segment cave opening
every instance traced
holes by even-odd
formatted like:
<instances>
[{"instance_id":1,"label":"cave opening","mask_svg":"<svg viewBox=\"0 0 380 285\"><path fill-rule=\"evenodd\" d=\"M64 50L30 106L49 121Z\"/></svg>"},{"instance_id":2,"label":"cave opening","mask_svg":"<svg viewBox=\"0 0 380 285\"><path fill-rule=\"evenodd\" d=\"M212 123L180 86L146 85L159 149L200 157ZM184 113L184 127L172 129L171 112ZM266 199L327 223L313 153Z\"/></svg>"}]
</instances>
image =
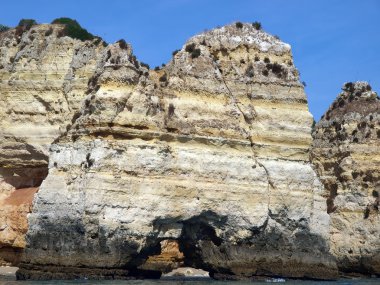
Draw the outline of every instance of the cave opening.
<instances>
[{"instance_id":1,"label":"cave opening","mask_svg":"<svg viewBox=\"0 0 380 285\"><path fill-rule=\"evenodd\" d=\"M47 177L48 171L47 165L35 167L12 168L10 167L0 167L0 266L4 265L11 266L17 266L20 262L22 254L26 244L25 237L28 228L27 215L31 212L33 200L43 180Z\"/></svg>"},{"instance_id":2,"label":"cave opening","mask_svg":"<svg viewBox=\"0 0 380 285\"><path fill-rule=\"evenodd\" d=\"M44 179L47 177L48 171L48 165L41 167L34 167L12 168L0 168L0 176L2 181L0 181L1 184L6 184L12 187L16 190L20 189L31 188L39 187ZM2 189L6 185L2 185Z\"/></svg>"},{"instance_id":3,"label":"cave opening","mask_svg":"<svg viewBox=\"0 0 380 285\"><path fill-rule=\"evenodd\" d=\"M222 243L222 239L217 236L215 229L223 226L228 218L219 216L213 212L206 211L189 219L183 220L179 218L162 219L158 219L153 223L157 233L157 236L152 244L159 245L151 247L150 253L146 258L145 262L139 267L141 269L160 272L162 279L208 279L212 278L214 270L207 261L208 255L208 249L211 247L219 247Z\"/></svg>"},{"instance_id":4,"label":"cave opening","mask_svg":"<svg viewBox=\"0 0 380 285\"><path fill-rule=\"evenodd\" d=\"M144 278L176 279L209 279L210 277L209 272L201 268L197 268L192 260L192 257L186 257L183 251L183 245L179 239L164 239L159 242L160 248L159 253L151 255L149 255L143 265L139 267L140 273L144 273Z\"/></svg>"}]
</instances>

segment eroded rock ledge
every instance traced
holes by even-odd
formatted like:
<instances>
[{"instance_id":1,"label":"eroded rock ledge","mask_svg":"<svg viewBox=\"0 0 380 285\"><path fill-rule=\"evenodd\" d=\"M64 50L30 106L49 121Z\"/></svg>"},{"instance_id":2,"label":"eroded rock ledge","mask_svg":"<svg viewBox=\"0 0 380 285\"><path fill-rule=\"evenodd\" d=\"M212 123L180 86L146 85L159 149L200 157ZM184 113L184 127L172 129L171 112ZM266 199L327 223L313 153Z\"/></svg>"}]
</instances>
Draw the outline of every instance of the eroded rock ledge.
<instances>
[{"instance_id":1,"label":"eroded rock ledge","mask_svg":"<svg viewBox=\"0 0 380 285\"><path fill-rule=\"evenodd\" d=\"M248 278L254 275L276 275L299 278L334 279L338 273L335 260L329 252L328 235L329 223L323 187L309 162L312 117L308 110L304 90L293 62L290 46L249 24L237 25L233 24L191 38L162 70L153 71L140 64L133 55L130 46L121 42L108 46L102 55L92 78L82 107L65 134L51 146L48 175L35 198L33 211L29 217L28 243L18 275L20 279L92 277L107 278L157 277L167 270L184 265L205 269L215 278ZM161 244L166 241L176 241L181 254L169 262L169 268L162 265Z\"/></svg>"}]
</instances>

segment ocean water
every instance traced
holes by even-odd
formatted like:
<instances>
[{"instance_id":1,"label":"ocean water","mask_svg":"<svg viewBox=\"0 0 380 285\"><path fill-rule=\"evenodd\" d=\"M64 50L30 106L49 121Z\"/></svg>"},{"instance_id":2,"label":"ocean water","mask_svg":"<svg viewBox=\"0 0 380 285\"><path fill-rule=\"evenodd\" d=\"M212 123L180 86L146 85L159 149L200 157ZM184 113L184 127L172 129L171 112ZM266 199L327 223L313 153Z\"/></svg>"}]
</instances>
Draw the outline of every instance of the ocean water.
<instances>
[{"instance_id":1,"label":"ocean water","mask_svg":"<svg viewBox=\"0 0 380 285\"><path fill-rule=\"evenodd\" d=\"M269 279L265 281L226 281L204 280L137 280L123 281L125 280L109 281L78 280L70 281L58 281L60 280L52 281L18 281L12 280L13 278L0 278L0 285L101 285L99 284L111 285L185 285L255 285L281 284L292 285L362 285L380 285L380 278L362 279L344 279L336 281L313 281L295 280L273 279Z\"/></svg>"}]
</instances>

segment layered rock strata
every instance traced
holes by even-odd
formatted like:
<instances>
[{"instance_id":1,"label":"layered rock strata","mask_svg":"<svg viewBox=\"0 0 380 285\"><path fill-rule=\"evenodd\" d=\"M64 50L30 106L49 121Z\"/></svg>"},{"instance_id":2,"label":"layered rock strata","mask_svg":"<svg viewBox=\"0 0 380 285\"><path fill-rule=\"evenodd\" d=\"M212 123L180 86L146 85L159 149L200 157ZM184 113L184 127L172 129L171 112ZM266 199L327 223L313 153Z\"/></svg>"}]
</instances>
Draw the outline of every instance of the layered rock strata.
<instances>
[{"instance_id":1,"label":"layered rock strata","mask_svg":"<svg viewBox=\"0 0 380 285\"><path fill-rule=\"evenodd\" d=\"M327 207L331 217L331 234L330 241L331 251L337 259L340 270L347 273L355 272L367 274L380 274L380 223L379 204L380 182L380 99L367 82L356 82L343 85L342 91L316 126L313 135L314 139L311 158L326 189Z\"/></svg>"},{"instance_id":2,"label":"layered rock strata","mask_svg":"<svg viewBox=\"0 0 380 285\"><path fill-rule=\"evenodd\" d=\"M329 219L321 185L309 161L312 117L308 110L305 93L293 63L290 46L248 24L225 26L191 38L161 71L150 71L133 57L130 46L122 43L111 45L90 82L89 93L79 115L67 133L51 146L48 175L35 198L33 211L29 217L28 244L18 275L20 279L92 277L103 278L157 277L166 270L150 261L162 253L161 245L164 240L176 241L183 256L184 265L205 269L215 278L248 278L254 275L278 275L292 277L329 279L337 276L336 263L329 253L328 237Z\"/></svg>"},{"instance_id":3,"label":"layered rock strata","mask_svg":"<svg viewBox=\"0 0 380 285\"><path fill-rule=\"evenodd\" d=\"M88 80L93 74L104 53L103 43L100 39L84 42L67 37L62 37L63 25L35 25L29 28L19 27L0 33L0 205L0 262L16 263L20 256L13 256L10 252L19 252L25 245L24 235L27 229L27 222L26 215L30 210L34 192L48 173L49 147L52 142L66 131L71 122L74 113L80 109L87 88ZM24 196L23 200L16 204L8 204L15 196Z\"/></svg>"}]
</instances>

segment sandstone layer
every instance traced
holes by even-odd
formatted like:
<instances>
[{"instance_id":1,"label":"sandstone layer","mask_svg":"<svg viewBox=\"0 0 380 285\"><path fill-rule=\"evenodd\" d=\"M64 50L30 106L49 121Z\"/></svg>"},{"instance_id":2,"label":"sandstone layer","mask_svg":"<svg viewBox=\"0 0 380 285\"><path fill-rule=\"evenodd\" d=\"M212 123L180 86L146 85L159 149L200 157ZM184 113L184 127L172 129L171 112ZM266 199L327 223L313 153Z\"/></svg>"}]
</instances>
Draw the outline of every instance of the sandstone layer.
<instances>
[{"instance_id":1,"label":"sandstone layer","mask_svg":"<svg viewBox=\"0 0 380 285\"><path fill-rule=\"evenodd\" d=\"M380 274L380 223L379 204L380 182L380 99L367 82L356 82L343 85L343 91L333 103L317 125L313 134L314 139L311 158L326 189L327 206L331 217L330 242L331 252L337 259L337 263L340 270L347 273L354 272L368 274Z\"/></svg>"},{"instance_id":2,"label":"sandstone layer","mask_svg":"<svg viewBox=\"0 0 380 285\"><path fill-rule=\"evenodd\" d=\"M121 42L109 46L90 83L88 93L79 115L65 134L51 146L48 174L35 198L33 210L29 217L28 243L18 276L20 279L93 277L102 278L158 277L164 272L177 266L164 267L153 263L162 252L161 244L175 240L183 257L182 264L206 270L215 278L248 278L254 275L278 275L292 277L329 279L338 276L335 261L329 252L328 233L330 219L327 213L323 187L309 162L312 117L308 110L305 92L293 63L290 46L249 24L237 25L233 24L191 38L161 71L150 71L136 60L129 45Z\"/></svg>"},{"instance_id":3,"label":"sandstone layer","mask_svg":"<svg viewBox=\"0 0 380 285\"><path fill-rule=\"evenodd\" d=\"M49 147L54 140L64 133L69 125L75 112L79 110L86 94L88 81L93 74L103 54L104 47L102 41L98 39L85 42L62 36L61 32L65 27L61 25L35 25L29 28L20 26L16 28L0 33L0 206L0 263L5 262L17 263L20 254L13 255L12 252L18 253L25 245L24 235L27 229L27 222L26 215L30 210L33 197L28 194L36 190L48 173ZM16 205L9 202L13 196L24 196L23 201ZM28 187L30 190L20 190Z\"/></svg>"}]
</instances>

